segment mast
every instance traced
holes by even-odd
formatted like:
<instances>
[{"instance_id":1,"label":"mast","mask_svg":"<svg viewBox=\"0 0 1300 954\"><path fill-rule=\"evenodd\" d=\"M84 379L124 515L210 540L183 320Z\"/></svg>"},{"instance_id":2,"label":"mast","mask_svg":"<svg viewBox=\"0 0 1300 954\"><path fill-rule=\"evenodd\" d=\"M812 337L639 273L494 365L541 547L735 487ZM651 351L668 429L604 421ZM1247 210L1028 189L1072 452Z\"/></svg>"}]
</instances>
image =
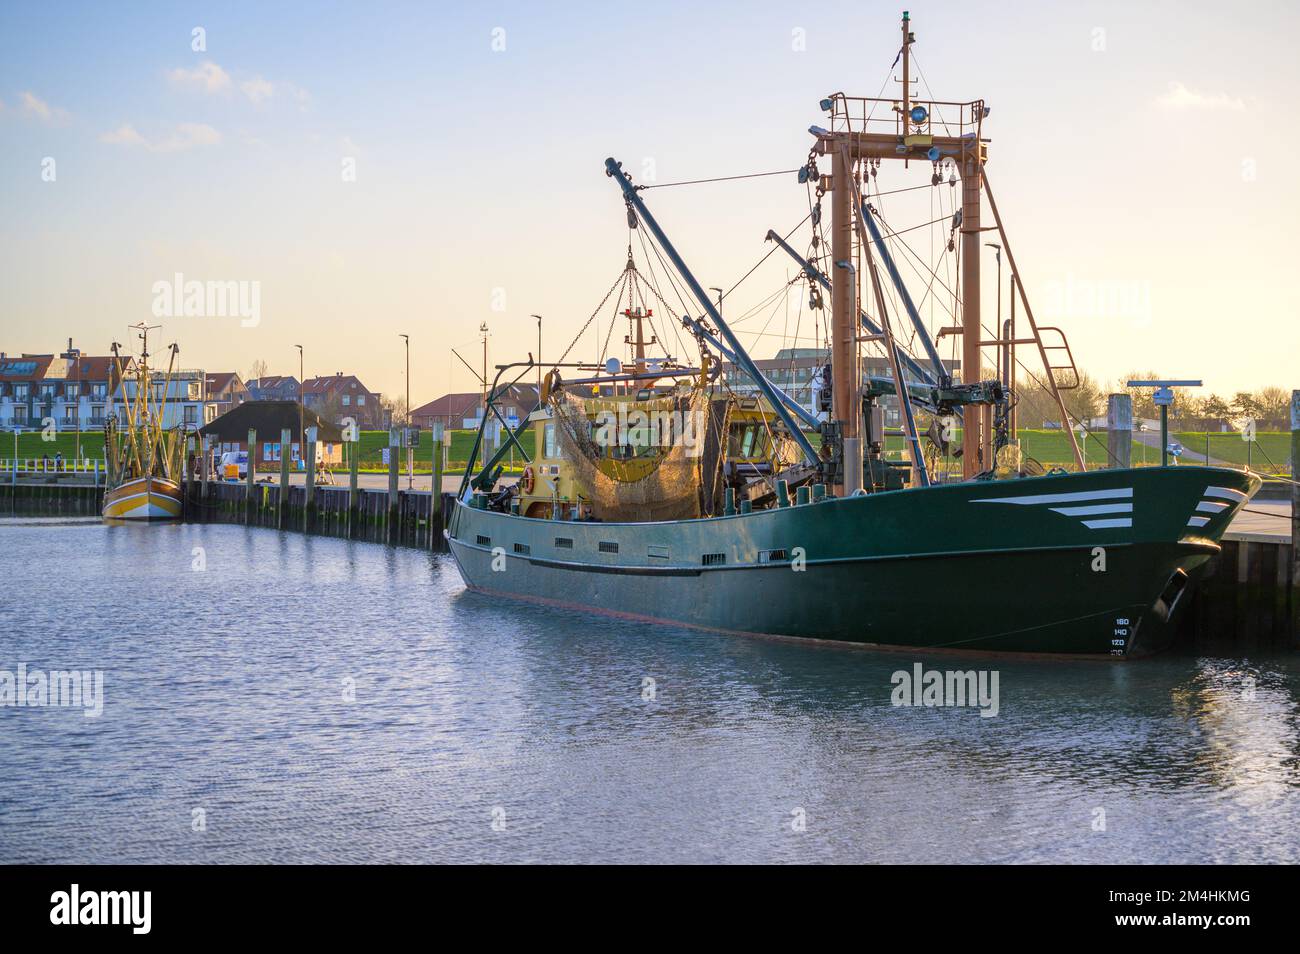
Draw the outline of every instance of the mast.
<instances>
[{"instance_id":1,"label":"mast","mask_svg":"<svg viewBox=\"0 0 1300 954\"><path fill-rule=\"evenodd\" d=\"M909 116L911 108L910 85L910 46L915 39L914 35L910 30L910 12L905 10L902 15L901 29L902 35L901 55L902 59L902 112L905 117Z\"/></svg>"},{"instance_id":2,"label":"mast","mask_svg":"<svg viewBox=\"0 0 1300 954\"><path fill-rule=\"evenodd\" d=\"M982 148L978 140L963 144L960 164L962 197L961 242L962 361L961 373L963 383L972 384L981 380L980 249L980 188L983 166ZM991 466L991 461L984 460L986 443L981 433L985 415L984 408L978 405L967 405L963 410L962 470L963 478L968 479Z\"/></svg>"},{"instance_id":3,"label":"mast","mask_svg":"<svg viewBox=\"0 0 1300 954\"><path fill-rule=\"evenodd\" d=\"M843 145L848 147L849 161L926 159L934 163L949 156L959 165L962 182L961 230L962 356L962 384L975 385L981 377L980 264L980 208L982 171L987 157L981 123L987 111L982 100L960 103L916 102L912 96L910 45L915 42L909 13L904 12L902 20L902 98L893 102L893 118L876 118L873 111L882 101L836 93L822 103L831 116L831 129L813 126L809 131L817 138L815 152L836 158L831 188L837 199L832 211L837 211L844 162L837 159ZM962 466L963 477L970 478L991 464L982 448L982 407L972 404L965 406ZM938 127L932 123L931 109L940 105L949 112ZM833 316L839 320L847 301L833 302ZM841 279L838 296L833 282L833 300L848 293Z\"/></svg>"},{"instance_id":4,"label":"mast","mask_svg":"<svg viewBox=\"0 0 1300 954\"><path fill-rule=\"evenodd\" d=\"M853 163L847 149L836 149L832 155L831 208L832 215L831 238L833 267L831 279L832 318L831 327L832 401L832 422L838 425L842 451L842 467L833 486L835 496L845 496L861 488L861 430L860 363L858 359L857 275L853 265Z\"/></svg>"},{"instance_id":5,"label":"mast","mask_svg":"<svg viewBox=\"0 0 1300 954\"><path fill-rule=\"evenodd\" d=\"M640 307L630 307L623 312L629 321L629 333L624 342L632 347L636 373L641 374L647 370L646 359L646 343L643 331L643 319L653 316L653 310L649 309L643 312ZM649 344L657 343L657 338L652 336Z\"/></svg>"}]
</instances>

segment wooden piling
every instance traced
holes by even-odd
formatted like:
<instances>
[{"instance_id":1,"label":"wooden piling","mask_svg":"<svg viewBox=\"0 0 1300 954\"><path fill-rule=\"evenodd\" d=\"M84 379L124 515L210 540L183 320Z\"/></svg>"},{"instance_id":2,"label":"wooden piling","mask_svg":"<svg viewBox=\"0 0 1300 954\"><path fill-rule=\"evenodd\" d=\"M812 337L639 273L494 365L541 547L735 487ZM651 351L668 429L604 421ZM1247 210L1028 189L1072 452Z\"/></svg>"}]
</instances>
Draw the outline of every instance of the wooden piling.
<instances>
[{"instance_id":1,"label":"wooden piling","mask_svg":"<svg viewBox=\"0 0 1300 954\"><path fill-rule=\"evenodd\" d=\"M359 458L360 446L359 441L352 441L349 450L349 481L347 527L348 538L355 538L357 533L359 518Z\"/></svg>"},{"instance_id":2,"label":"wooden piling","mask_svg":"<svg viewBox=\"0 0 1300 954\"><path fill-rule=\"evenodd\" d=\"M1290 413L1291 437L1291 466L1290 470L1291 484L1291 590L1290 594L1291 612L1291 630L1294 639L1300 640L1300 390L1292 390Z\"/></svg>"},{"instance_id":3,"label":"wooden piling","mask_svg":"<svg viewBox=\"0 0 1300 954\"><path fill-rule=\"evenodd\" d=\"M282 530L289 527L290 471L292 436L291 428L281 428L280 456L279 494L277 510L277 527Z\"/></svg>"},{"instance_id":4,"label":"wooden piling","mask_svg":"<svg viewBox=\"0 0 1300 954\"><path fill-rule=\"evenodd\" d=\"M430 546L435 549L440 546L443 525L442 502L443 451L443 425L435 422L431 429L431 494L429 524Z\"/></svg>"},{"instance_id":5,"label":"wooden piling","mask_svg":"<svg viewBox=\"0 0 1300 954\"><path fill-rule=\"evenodd\" d=\"M192 508L191 495L191 456L194 440L192 436L186 435L182 452L182 458L181 462L182 472L181 476L182 490L181 500L182 506L182 519L188 517Z\"/></svg>"},{"instance_id":6,"label":"wooden piling","mask_svg":"<svg viewBox=\"0 0 1300 954\"><path fill-rule=\"evenodd\" d=\"M245 501L245 524L250 525L255 524L255 510L256 506L255 491L256 433L255 429L250 428L248 432L247 444L248 450L247 455Z\"/></svg>"},{"instance_id":7,"label":"wooden piling","mask_svg":"<svg viewBox=\"0 0 1300 954\"><path fill-rule=\"evenodd\" d=\"M399 520L398 503L399 453L397 430L390 430L389 457L388 504L388 521L386 537L389 543L396 543L398 539L398 524Z\"/></svg>"},{"instance_id":8,"label":"wooden piling","mask_svg":"<svg viewBox=\"0 0 1300 954\"><path fill-rule=\"evenodd\" d=\"M200 488L200 512L202 512L202 506L206 505L209 497L210 465L210 437L203 435L200 439L200 473L201 477Z\"/></svg>"},{"instance_id":9,"label":"wooden piling","mask_svg":"<svg viewBox=\"0 0 1300 954\"><path fill-rule=\"evenodd\" d=\"M1108 398L1107 427L1108 466L1114 468L1127 468L1131 466L1132 439L1132 397L1127 394L1111 394Z\"/></svg>"},{"instance_id":10,"label":"wooden piling","mask_svg":"<svg viewBox=\"0 0 1300 954\"><path fill-rule=\"evenodd\" d=\"M304 532L310 532L314 528L316 504L315 483L316 449L317 428L313 426L306 429L304 437L304 448L306 467L306 486L304 508Z\"/></svg>"}]
</instances>

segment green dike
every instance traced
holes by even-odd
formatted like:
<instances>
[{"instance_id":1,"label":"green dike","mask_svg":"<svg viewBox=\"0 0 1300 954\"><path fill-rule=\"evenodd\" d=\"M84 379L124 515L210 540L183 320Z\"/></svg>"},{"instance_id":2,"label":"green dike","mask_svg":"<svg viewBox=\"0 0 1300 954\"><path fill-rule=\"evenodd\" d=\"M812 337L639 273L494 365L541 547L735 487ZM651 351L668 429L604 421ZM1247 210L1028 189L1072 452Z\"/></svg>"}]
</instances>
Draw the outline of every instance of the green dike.
<instances>
[{"instance_id":1,"label":"green dike","mask_svg":"<svg viewBox=\"0 0 1300 954\"><path fill-rule=\"evenodd\" d=\"M1067 466L1073 461L1068 437L1059 430L1023 430L1019 433L1024 454L1050 466ZM40 431L20 433L17 444L19 458L37 459L62 453L65 459L72 459L77 445L76 434L66 431L57 432L51 441L44 440ZM1290 434L1285 432L1259 432L1249 460L1254 469L1264 471L1288 467L1290 454ZM1235 432L1210 432L1210 455L1220 461L1241 466L1247 463L1247 443ZM361 470L383 471L382 452L388 445L388 431L363 431L360 435ZM450 460L462 468L472 448L475 432L471 430L453 430L451 434ZM103 434L101 430L81 432L80 447L82 456L93 460L103 456ZM1177 431L1171 435L1189 451L1204 455L1206 448L1206 432ZM1105 464L1104 431L1087 440L1086 453L1091 468ZM421 432L421 446L415 449L415 468L428 472L431 466L431 442L428 430ZM902 437L889 437L886 448L891 457L902 459L906 449ZM0 433L0 458L11 458L14 453L13 433ZM531 458L534 448L532 430L520 434L520 441ZM1144 461L1144 444L1134 441L1132 457L1135 466ZM1145 459L1148 464L1158 463L1158 447L1145 446ZM959 429L955 440L960 444L961 434Z\"/></svg>"}]
</instances>

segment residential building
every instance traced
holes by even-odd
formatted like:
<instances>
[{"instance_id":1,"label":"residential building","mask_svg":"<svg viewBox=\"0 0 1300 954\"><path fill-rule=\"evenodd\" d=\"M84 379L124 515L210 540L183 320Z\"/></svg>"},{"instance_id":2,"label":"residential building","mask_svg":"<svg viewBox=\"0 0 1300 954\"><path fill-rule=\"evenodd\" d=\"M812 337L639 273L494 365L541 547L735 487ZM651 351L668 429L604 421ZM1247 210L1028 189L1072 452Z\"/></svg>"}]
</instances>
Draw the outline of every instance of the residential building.
<instances>
[{"instance_id":1,"label":"residential building","mask_svg":"<svg viewBox=\"0 0 1300 954\"><path fill-rule=\"evenodd\" d=\"M283 454L287 451L295 469L301 468L303 436L299 428L300 408L297 401L246 401L201 428L199 433L208 440L209 447L218 455L230 451L248 451L247 435L250 429L256 432L256 468L276 469ZM317 428L317 461L332 467L342 462L342 431L337 425L322 419L312 409L301 410L303 429ZM290 431L291 440L288 449L283 446L282 439L285 428Z\"/></svg>"},{"instance_id":2,"label":"residential building","mask_svg":"<svg viewBox=\"0 0 1300 954\"><path fill-rule=\"evenodd\" d=\"M303 382L302 393L305 406L314 410L323 418L338 423L351 418L361 430L387 429L391 424L391 413L382 406L380 393L370 391L353 375L344 375L341 371L331 376L309 378Z\"/></svg>"},{"instance_id":3,"label":"residential building","mask_svg":"<svg viewBox=\"0 0 1300 954\"><path fill-rule=\"evenodd\" d=\"M295 376L287 376L271 375L249 380L246 385L251 400L299 400L299 382Z\"/></svg>"},{"instance_id":4,"label":"residential building","mask_svg":"<svg viewBox=\"0 0 1300 954\"><path fill-rule=\"evenodd\" d=\"M58 356L51 354L23 354L15 356L0 352L0 428L39 428L51 425L59 430L92 429L102 427L105 417L114 412L119 382L113 356L84 356L69 340L68 350ZM123 359L128 370L133 364L130 359Z\"/></svg>"},{"instance_id":5,"label":"residential building","mask_svg":"<svg viewBox=\"0 0 1300 954\"><path fill-rule=\"evenodd\" d=\"M205 386L207 398L215 407L213 417L219 417L251 398L249 390L236 372L207 372Z\"/></svg>"},{"instance_id":6,"label":"residential building","mask_svg":"<svg viewBox=\"0 0 1300 954\"><path fill-rule=\"evenodd\" d=\"M755 359L754 364L773 384L793 397L809 412L816 414L813 380L829 362L825 349L807 348L785 348L772 359ZM735 393L753 394L757 392L757 387L747 373L729 362L723 362L723 379ZM892 378L892 370L887 358L875 356L862 357L862 372L864 376ZM901 415L895 396L887 395L879 401L885 412L885 424L891 427L901 425ZM950 375L959 377L960 361L945 361L944 365Z\"/></svg>"},{"instance_id":7,"label":"residential building","mask_svg":"<svg viewBox=\"0 0 1300 954\"><path fill-rule=\"evenodd\" d=\"M428 430L435 422L449 429L478 428L482 414L482 391L446 394L413 410L411 416L413 425ZM497 403L502 415L507 418L515 417L522 421L537 405L537 385L514 385Z\"/></svg>"},{"instance_id":8,"label":"residential building","mask_svg":"<svg viewBox=\"0 0 1300 954\"><path fill-rule=\"evenodd\" d=\"M161 425L165 430L182 425L197 429L217 417L217 404L208 400L206 389L207 374L201 369L174 369L169 376L164 368L151 370L149 401L155 405L166 400ZM118 386L116 410L119 424L126 424L128 412L122 403L135 400L138 382L129 376Z\"/></svg>"}]
</instances>

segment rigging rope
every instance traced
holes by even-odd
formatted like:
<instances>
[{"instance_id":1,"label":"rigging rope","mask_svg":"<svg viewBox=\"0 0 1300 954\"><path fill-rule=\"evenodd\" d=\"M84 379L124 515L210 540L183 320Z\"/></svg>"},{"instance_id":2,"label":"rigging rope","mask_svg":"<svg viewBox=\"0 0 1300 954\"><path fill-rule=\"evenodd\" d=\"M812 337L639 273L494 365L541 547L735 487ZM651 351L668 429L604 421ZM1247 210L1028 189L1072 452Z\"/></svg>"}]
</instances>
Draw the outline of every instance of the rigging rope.
<instances>
[{"instance_id":1,"label":"rigging rope","mask_svg":"<svg viewBox=\"0 0 1300 954\"><path fill-rule=\"evenodd\" d=\"M652 189L677 186L712 183L781 175L797 174L799 169L792 169L760 173L681 181L657 184L642 185L637 187L641 191Z\"/></svg>"}]
</instances>

